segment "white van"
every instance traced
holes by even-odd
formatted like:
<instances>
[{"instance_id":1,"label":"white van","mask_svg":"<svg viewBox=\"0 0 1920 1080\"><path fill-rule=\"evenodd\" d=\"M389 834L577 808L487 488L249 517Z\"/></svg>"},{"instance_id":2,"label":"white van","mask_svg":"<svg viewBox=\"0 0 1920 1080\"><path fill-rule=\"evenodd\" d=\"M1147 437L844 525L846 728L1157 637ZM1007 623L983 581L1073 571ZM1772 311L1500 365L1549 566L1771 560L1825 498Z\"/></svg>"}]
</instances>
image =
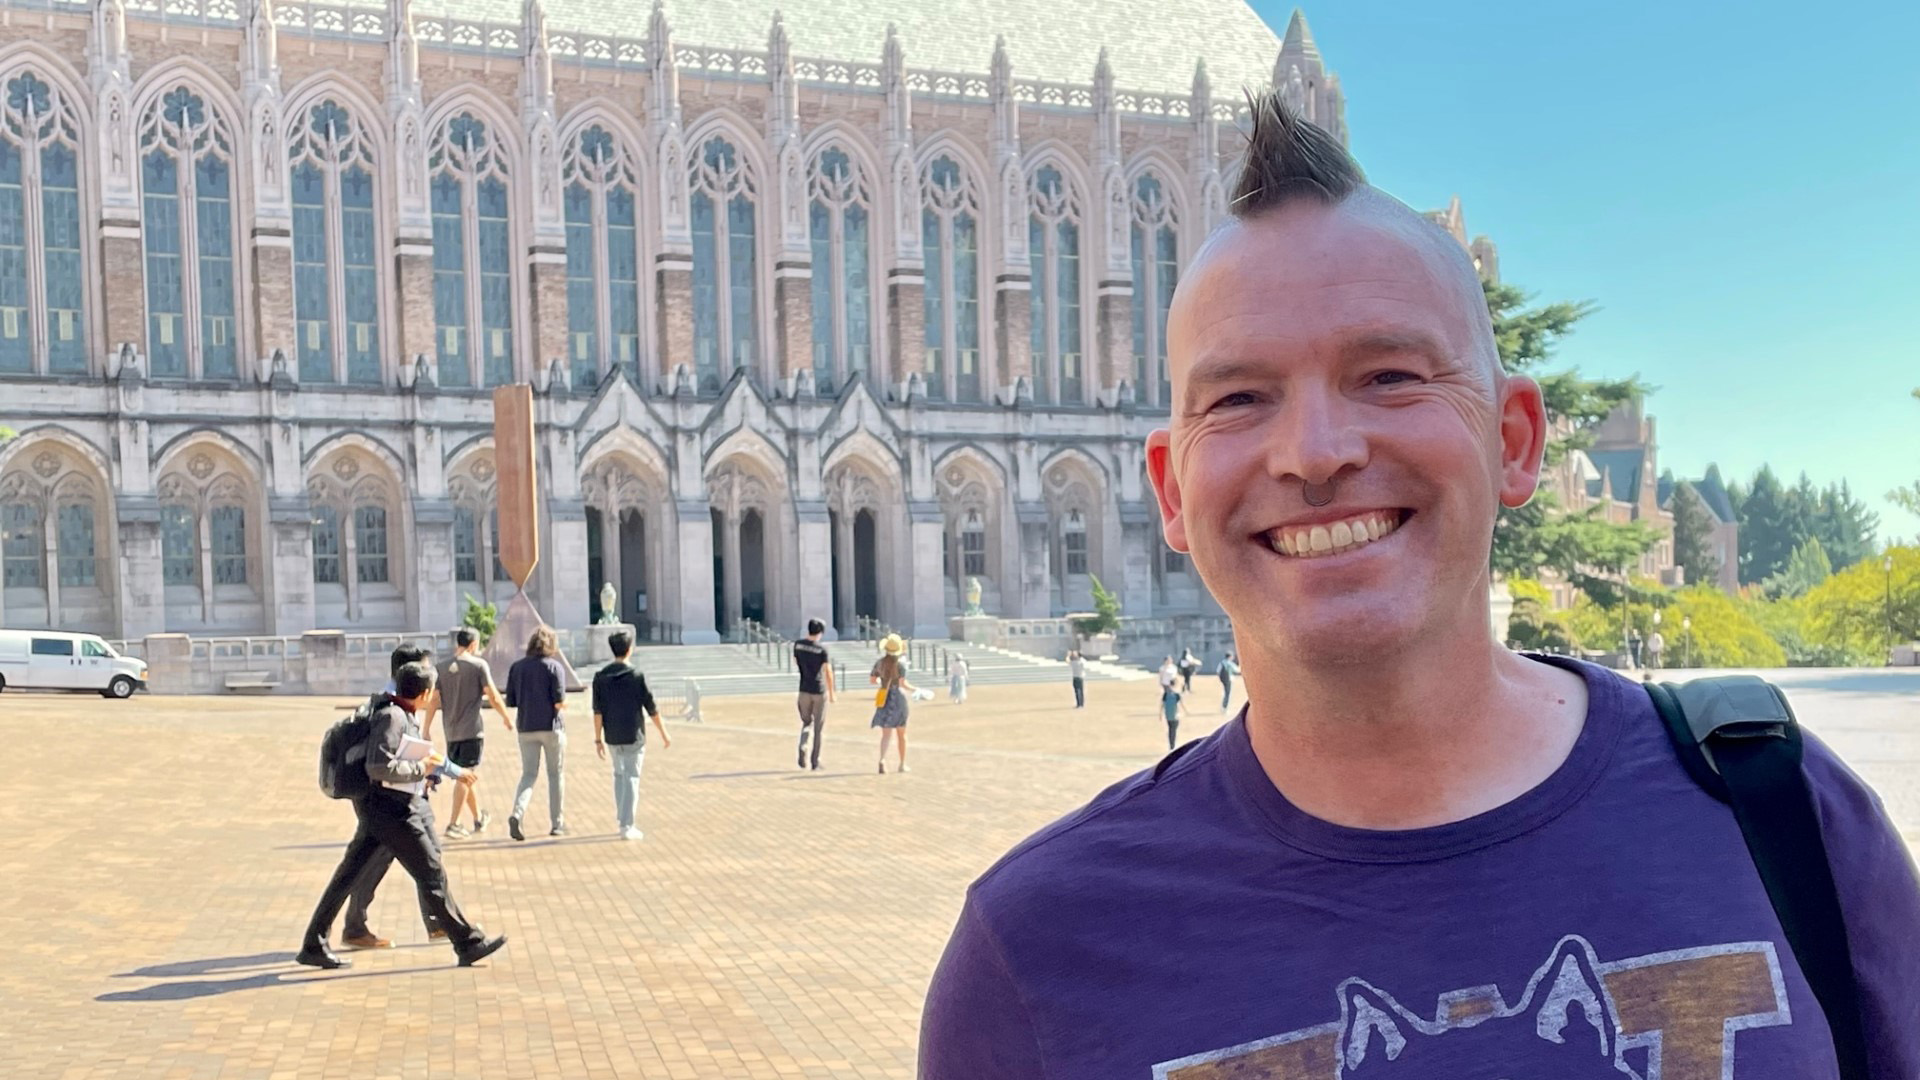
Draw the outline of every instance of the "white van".
<instances>
[{"instance_id":1,"label":"white van","mask_svg":"<svg viewBox=\"0 0 1920 1080\"><path fill-rule=\"evenodd\" d=\"M0 689L45 689L95 691L107 697L125 699L146 686L148 667L144 661L119 655L101 638L94 635L54 631L0 630Z\"/></svg>"}]
</instances>

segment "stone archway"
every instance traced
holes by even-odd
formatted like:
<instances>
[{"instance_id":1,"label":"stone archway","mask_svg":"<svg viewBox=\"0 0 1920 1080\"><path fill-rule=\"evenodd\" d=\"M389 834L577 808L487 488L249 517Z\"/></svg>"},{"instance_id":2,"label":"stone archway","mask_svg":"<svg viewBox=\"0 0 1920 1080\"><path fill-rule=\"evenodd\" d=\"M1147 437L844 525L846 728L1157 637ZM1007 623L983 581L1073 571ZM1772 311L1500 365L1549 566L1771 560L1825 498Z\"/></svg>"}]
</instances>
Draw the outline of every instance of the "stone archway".
<instances>
[{"instance_id":1,"label":"stone archway","mask_svg":"<svg viewBox=\"0 0 1920 1080\"><path fill-rule=\"evenodd\" d=\"M597 622L603 615L600 595L605 584L614 585L617 618L635 626L640 640L652 640L662 613L663 570L667 561L661 546L665 533L661 508L666 505L664 477L636 456L616 450L596 458L584 471L580 485L586 508L588 562L585 575L590 620Z\"/></svg>"},{"instance_id":2,"label":"stone archway","mask_svg":"<svg viewBox=\"0 0 1920 1080\"><path fill-rule=\"evenodd\" d=\"M724 635L738 628L745 618L770 623L789 621L788 589L782 588L786 546L781 539L793 532L784 512L784 484L758 467L752 459L735 457L716 468L707 479L713 533L715 628Z\"/></svg>"},{"instance_id":3,"label":"stone archway","mask_svg":"<svg viewBox=\"0 0 1920 1080\"><path fill-rule=\"evenodd\" d=\"M19 447L0 474L0 619L6 626L27 629L47 628L113 634L116 622L116 563L106 480L90 460L55 438L44 438Z\"/></svg>"}]
</instances>

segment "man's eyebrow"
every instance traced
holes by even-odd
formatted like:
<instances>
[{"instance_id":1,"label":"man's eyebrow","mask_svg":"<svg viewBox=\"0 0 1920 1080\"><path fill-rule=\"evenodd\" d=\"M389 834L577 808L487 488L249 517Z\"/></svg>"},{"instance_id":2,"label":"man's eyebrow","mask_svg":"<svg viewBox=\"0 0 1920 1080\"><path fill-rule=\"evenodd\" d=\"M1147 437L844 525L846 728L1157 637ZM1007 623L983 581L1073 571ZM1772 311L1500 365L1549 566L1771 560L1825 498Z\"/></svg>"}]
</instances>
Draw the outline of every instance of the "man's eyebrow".
<instances>
[{"instance_id":1,"label":"man's eyebrow","mask_svg":"<svg viewBox=\"0 0 1920 1080\"><path fill-rule=\"evenodd\" d=\"M1362 333L1343 343L1339 349L1343 360L1353 361L1394 354L1419 353L1437 361L1446 359L1448 353L1439 340L1426 332L1414 330L1381 330Z\"/></svg>"}]
</instances>

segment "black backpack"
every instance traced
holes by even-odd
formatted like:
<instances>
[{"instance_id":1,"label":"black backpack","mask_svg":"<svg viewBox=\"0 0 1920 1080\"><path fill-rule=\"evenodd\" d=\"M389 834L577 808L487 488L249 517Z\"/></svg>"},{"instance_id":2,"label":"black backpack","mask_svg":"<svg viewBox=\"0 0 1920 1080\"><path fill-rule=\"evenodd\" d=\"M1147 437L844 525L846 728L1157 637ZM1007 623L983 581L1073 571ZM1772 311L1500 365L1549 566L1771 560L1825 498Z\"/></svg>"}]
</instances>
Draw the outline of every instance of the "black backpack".
<instances>
[{"instance_id":1,"label":"black backpack","mask_svg":"<svg viewBox=\"0 0 1920 1080\"><path fill-rule=\"evenodd\" d=\"M323 737L319 758L319 787L323 794L332 799L353 799L366 795L372 788L366 765L374 713L393 699L384 694L376 694L348 715L334 724Z\"/></svg>"},{"instance_id":2,"label":"black backpack","mask_svg":"<svg viewBox=\"0 0 1920 1080\"><path fill-rule=\"evenodd\" d=\"M1868 1080L1866 1044L1846 927L1810 786L1802 768L1803 742L1800 728L1781 690L1756 676L1707 677L1682 684L1645 684L1688 773L1706 790L1731 807L1788 942L1829 1023L1842 1080Z\"/></svg>"}]
</instances>

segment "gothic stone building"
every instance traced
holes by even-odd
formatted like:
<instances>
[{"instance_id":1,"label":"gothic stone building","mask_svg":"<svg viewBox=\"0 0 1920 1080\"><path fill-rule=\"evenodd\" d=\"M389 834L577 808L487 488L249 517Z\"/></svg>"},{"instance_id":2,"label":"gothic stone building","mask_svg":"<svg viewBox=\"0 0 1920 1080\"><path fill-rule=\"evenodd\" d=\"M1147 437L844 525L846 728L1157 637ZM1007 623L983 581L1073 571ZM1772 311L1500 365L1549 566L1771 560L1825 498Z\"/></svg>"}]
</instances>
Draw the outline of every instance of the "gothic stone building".
<instances>
[{"instance_id":1,"label":"gothic stone building","mask_svg":"<svg viewBox=\"0 0 1920 1080\"><path fill-rule=\"evenodd\" d=\"M19 434L0 450L1 623L108 633L293 634L312 628L436 629L457 623L464 596L505 600L510 588L496 562L490 387L519 381L535 387L544 555L529 590L552 623L576 627L597 616L600 583L616 583L622 616L674 626L698 642L754 617L791 632L812 615L846 629L865 614L917 635L940 635L976 576L992 614L1039 617L1087 608L1096 575L1137 615L1210 610L1188 566L1164 546L1144 470L1142 438L1168 411L1163 329L1172 287L1209 227L1221 219L1244 87L1276 82L1304 113L1344 138L1343 98L1297 13L1282 41L1240 0L1161 4L1010 4L990 27L976 5L897 5L891 17L842 0L788 0L784 20L767 0L645 6L575 0L462 0L455 16L287 0L0 0L0 422Z\"/></svg>"}]
</instances>

